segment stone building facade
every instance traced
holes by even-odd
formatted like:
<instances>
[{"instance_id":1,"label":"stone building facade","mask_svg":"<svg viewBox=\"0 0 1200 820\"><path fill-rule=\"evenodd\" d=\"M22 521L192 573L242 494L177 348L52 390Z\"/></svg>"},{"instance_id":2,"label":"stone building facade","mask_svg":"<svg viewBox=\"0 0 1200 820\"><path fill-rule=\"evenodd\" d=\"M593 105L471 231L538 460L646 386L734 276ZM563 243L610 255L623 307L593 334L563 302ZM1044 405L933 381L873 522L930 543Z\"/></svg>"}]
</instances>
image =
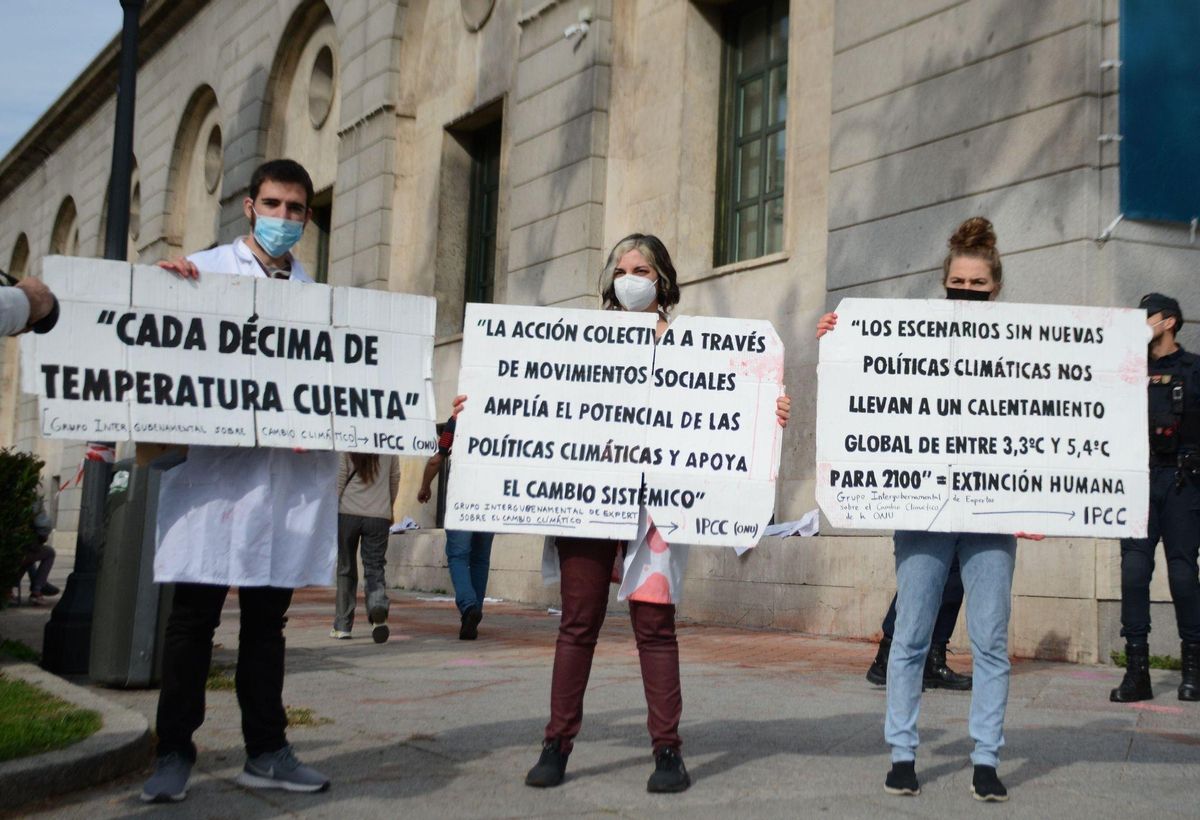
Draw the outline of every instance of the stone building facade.
<instances>
[{"instance_id":1,"label":"stone building facade","mask_svg":"<svg viewBox=\"0 0 1200 820\"><path fill-rule=\"evenodd\" d=\"M787 345L787 385L797 408L785 439L776 518L795 519L814 506L815 321L844 296L938 296L945 239L963 217L982 212L995 222L1005 257L1006 300L1127 306L1155 288L1200 305L1194 271L1200 259L1187 226L1122 221L1106 242L1096 241L1119 211L1118 148L1099 137L1118 131L1118 73L1101 66L1119 55L1118 0L746 0L148 0L142 20L130 258L146 262L230 240L246 230L240 208L253 168L266 157L291 156L309 167L316 185L315 219L298 254L331 283L437 296L435 374L439 407L454 396L465 300L595 307L598 275L608 246L633 229L657 233L672 250L683 286L683 312L770 319ZM740 559L730 550L693 550L682 614L702 620L874 638L894 584L888 534L828 532L814 539L768 540ZM101 255L115 100L116 42L103 51L0 164L0 266L34 275L46 254ZM1059 539L1020 549L1011 647L1019 655L1095 660L1115 644L1120 591L1116 543ZM8 341L0 365L0 443L38 452L47 460L47 487L74 475L83 447L38 438L35 400L16 391L16 343ZM541 539L501 538L494 553L491 592L509 599L552 601L538 579ZM439 531L394 537L388 572L396 585L446 586ZM414 502L419 463L407 463L399 512L434 527L433 511ZM59 544L73 543L79 489L57 493ZM1156 603L1156 641L1173 639L1169 605ZM1169 600L1160 570L1154 600Z\"/></svg>"}]
</instances>

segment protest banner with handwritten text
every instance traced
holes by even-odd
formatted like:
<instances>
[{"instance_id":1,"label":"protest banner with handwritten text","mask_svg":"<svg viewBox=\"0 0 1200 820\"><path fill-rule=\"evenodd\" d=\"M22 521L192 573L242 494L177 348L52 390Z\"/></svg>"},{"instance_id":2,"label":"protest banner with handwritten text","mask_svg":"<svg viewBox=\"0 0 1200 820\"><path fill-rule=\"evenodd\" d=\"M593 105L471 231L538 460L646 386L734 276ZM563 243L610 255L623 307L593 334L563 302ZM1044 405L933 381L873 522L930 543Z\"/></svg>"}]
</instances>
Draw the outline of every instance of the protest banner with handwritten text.
<instances>
[{"instance_id":1,"label":"protest banner with handwritten text","mask_svg":"<svg viewBox=\"0 0 1200 820\"><path fill-rule=\"evenodd\" d=\"M1064 536L1137 537L1145 534L1148 508L1148 468L1145 313L1133 310L963 301L844 299L838 307L838 326L820 340L817 446L818 503L834 527L984 532L1025 531Z\"/></svg>"},{"instance_id":2,"label":"protest banner with handwritten text","mask_svg":"<svg viewBox=\"0 0 1200 820\"><path fill-rule=\"evenodd\" d=\"M198 281L184 280L155 267L92 259L49 257L43 263L45 281L58 296L62 315L53 332L23 339L23 390L39 395L39 429L44 437L210 445L286 447L421 455L436 449L432 377L433 298L216 273L202 274Z\"/></svg>"},{"instance_id":3,"label":"protest banner with handwritten text","mask_svg":"<svg viewBox=\"0 0 1200 820\"><path fill-rule=\"evenodd\" d=\"M470 304L467 309L459 389L469 400L457 423L446 518L446 528L620 539L635 538L642 505L670 543L746 546L757 542L772 512L781 438L774 407L782 391L783 346L768 321L677 317L656 345L655 314Z\"/></svg>"}]
</instances>

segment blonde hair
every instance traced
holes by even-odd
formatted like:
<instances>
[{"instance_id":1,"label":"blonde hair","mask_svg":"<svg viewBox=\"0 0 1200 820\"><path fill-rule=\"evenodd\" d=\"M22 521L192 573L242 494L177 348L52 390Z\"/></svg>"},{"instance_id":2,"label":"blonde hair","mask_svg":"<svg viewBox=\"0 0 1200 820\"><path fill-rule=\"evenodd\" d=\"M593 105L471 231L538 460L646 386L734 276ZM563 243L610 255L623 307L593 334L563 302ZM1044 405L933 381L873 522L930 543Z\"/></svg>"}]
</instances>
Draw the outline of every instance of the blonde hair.
<instances>
[{"instance_id":1,"label":"blonde hair","mask_svg":"<svg viewBox=\"0 0 1200 820\"><path fill-rule=\"evenodd\" d=\"M616 297L614 285L614 271L621 258L631 250L638 250L657 273L657 300L661 312L665 314L680 301L680 292L676 271L666 247L658 237L650 234L633 233L627 236L616 243L610 252L602 273L599 285L603 310L619 310L623 309Z\"/></svg>"}]
</instances>

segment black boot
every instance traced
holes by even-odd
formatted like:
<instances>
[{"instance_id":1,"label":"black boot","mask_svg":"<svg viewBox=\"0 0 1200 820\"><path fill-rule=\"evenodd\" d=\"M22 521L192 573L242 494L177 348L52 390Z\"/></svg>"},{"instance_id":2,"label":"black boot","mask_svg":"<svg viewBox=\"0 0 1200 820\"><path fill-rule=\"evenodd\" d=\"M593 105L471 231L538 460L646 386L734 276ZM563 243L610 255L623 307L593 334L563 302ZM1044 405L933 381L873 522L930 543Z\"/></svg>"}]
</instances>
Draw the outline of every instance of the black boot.
<instances>
[{"instance_id":1,"label":"black boot","mask_svg":"<svg viewBox=\"0 0 1200 820\"><path fill-rule=\"evenodd\" d=\"M558 786L564 779L566 767L570 752L561 753L561 739L556 738L543 743L542 751L537 763L527 774L524 783L528 786L542 788Z\"/></svg>"},{"instance_id":2,"label":"black boot","mask_svg":"<svg viewBox=\"0 0 1200 820\"><path fill-rule=\"evenodd\" d=\"M923 678L923 688L928 689L940 688L959 691L972 690L972 677L960 674L949 668L946 661L947 647L943 645L932 645L926 660Z\"/></svg>"},{"instance_id":3,"label":"black boot","mask_svg":"<svg viewBox=\"0 0 1200 820\"><path fill-rule=\"evenodd\" d=\"M1133 702L1152 699L1153 695L1149 671L1149 645L1134 646L1126 645L1126 672L1121 684L1110 692L1110 701L1117 702Z\"/></svg>"},{"instance_id":4,"label":"black boot","mask_svg":"<svg viewBox=\"0 0 1200 820\"><path fill-rule=\"evenodd\" d=\"M1182 671L1182 681L1178 689L1178 698L1182 701L1200 701L1200 642L1181 642Z\"/></svg>"},{"instance_id":5,"label":"black boot","mask_svg":"<svg viewBox=\"0 0 1200 820\"><path fill-rule=\"evenodd\" d=\"M866 678L870 683L880 686L886 686L888 661L892 640L885 635L880 641L876 657L866 673Z\"/></svg>"},{"instance_id":6,"label":"black boot","mask_svg":"<svg viewBox=\"0 0 1200 820\"><path fill-rule=\"evenodd\" d=\"M664 746L655 752L655 770L647 781L647 791L653 793L673 793L685 791L690 785L690 779L681 755L678 749Z\"/></svg>"}]
</instances>

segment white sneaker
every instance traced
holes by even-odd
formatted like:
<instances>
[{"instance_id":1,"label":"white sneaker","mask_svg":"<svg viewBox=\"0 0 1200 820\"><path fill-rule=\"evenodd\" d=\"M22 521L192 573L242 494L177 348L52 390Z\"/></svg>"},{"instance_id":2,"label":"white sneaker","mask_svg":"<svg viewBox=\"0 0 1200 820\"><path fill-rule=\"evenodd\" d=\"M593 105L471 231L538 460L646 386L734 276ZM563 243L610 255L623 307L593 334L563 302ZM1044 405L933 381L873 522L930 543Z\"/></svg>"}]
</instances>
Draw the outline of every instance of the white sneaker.
<instances>
[{"instance_id":1,"label":"white sneaker","mask_svg":"<svg viewBox=\"0 0 1200 820\"><path fill-rule=\"evenodd\" d=\"M337 640L347 640L352 637L350 631L344 631L332 628L329 634L330 638Z\"/></svg>"}]
</instances>

